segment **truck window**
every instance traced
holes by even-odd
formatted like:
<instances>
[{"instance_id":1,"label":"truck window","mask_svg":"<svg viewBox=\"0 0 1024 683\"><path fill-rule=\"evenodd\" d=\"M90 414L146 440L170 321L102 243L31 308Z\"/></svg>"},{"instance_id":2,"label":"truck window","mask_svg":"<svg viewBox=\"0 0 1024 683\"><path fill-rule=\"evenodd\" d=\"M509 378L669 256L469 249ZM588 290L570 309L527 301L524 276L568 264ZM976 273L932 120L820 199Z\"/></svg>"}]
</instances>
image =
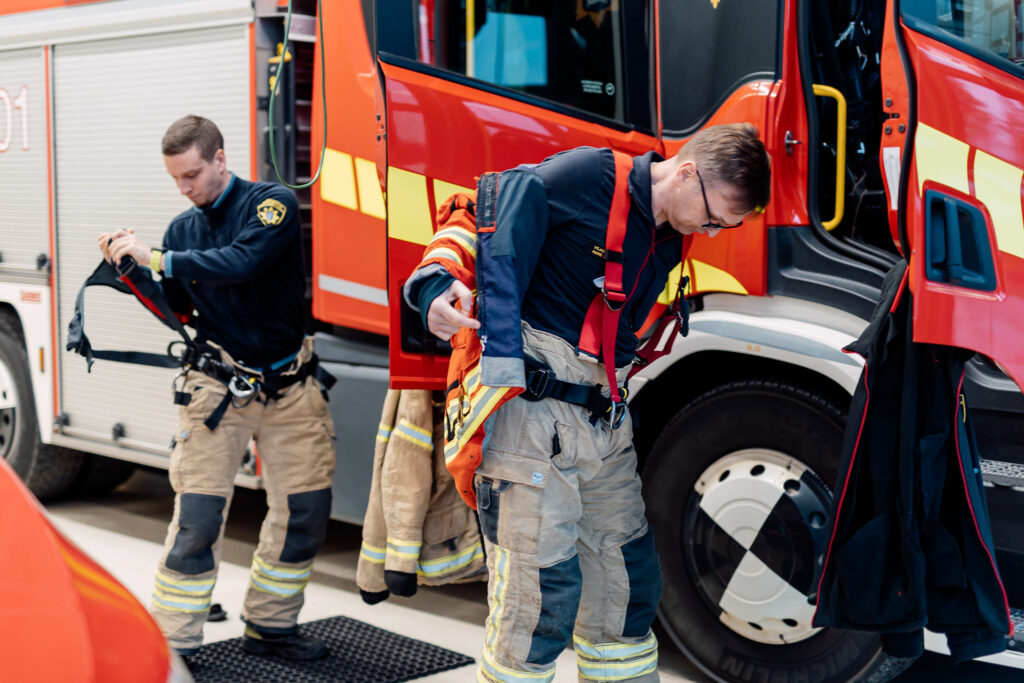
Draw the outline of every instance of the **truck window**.
<instances>
[{"instance_id":1,"label":"truck window","mask_svg":"<svg viewBox=\"0 0 1024 683\"><path fill-rule=\"evenodd\" d=\"M739 85L754 80L775 80L777 71L777 33L779 4L777 0L675 0L659 4L659 30L661 89L661 109L664 135L685 136L695 131Z\"/></svg>"},{"instance_id":2,"label":"truck window","mask_svg":"<svg viewBox=\"0 0 1024 683\"><path fill-rule=\"evenodd\" d=\"M901 5L904 18L909 20L912 28L918 29L1019 76L1024 74L1024 4L1010 0L904 0Z\"/></svg>"},{"instance_id":3,"label":"truck window","mask_svg":"<svg viewBox=\"0 0 1024 683\"><path fill-rule=\"evenodd\" d=\"M619 9L621 0L576 0L572 2L541 0L420 0L417 59L421 62L505 88L545 99L621 122L625 121L625 105L622 13ZM466 31L470 21L473 29Z\"/></svg>"}]
</instances>

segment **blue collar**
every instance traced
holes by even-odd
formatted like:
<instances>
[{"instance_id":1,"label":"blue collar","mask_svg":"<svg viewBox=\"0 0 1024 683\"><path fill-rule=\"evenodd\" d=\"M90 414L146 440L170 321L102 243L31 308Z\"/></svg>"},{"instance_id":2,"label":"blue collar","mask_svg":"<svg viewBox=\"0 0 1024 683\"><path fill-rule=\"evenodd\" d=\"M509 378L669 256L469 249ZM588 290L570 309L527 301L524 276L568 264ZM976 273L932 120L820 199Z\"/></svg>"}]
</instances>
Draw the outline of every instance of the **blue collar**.
<instances>
[{"instance_id":1,"label":"blue collar","mask_svg":"<svg viewBox=\"0 0 1024 683\"><path fill-rule=\"evenodd\" d=\"M236 179L235 174L229 173L230 177L228 185L218 198L210 205L206 207L195 207L201 212L206 213L207 211L219 208L226 198L232 189Z\"/></svg>"}]
</instances>

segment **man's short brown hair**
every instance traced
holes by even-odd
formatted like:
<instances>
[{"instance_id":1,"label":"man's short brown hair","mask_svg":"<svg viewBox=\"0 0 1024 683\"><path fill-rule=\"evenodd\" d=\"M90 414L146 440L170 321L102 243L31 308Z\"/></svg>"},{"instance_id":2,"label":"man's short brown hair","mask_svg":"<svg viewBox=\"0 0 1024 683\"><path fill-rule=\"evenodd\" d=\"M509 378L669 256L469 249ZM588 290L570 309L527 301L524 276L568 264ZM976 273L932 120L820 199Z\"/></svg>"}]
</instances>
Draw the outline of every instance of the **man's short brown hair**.
<instances>
[{"instance_id":1,"label":"man's short brown hair","mask_svg":"<svg viewBox=\"0 0 1024 683\"><path fill-rule=\"evenodd\" d=\"M735 190L735 208L739 213L762 212L770 199L771 159L758 135L758 128L748 122L711 126L696 133L677 154L681 160L692 160L697 162L704 182L718 186L729 185Z\"/></svg>"},{"instance_id":2,"label":"man's short brown hair","mask_svg":"<svg viewBox=\"0 0 1024 683\"><path fill-rule=\"evenodd\" d=\"M217 126L211 120L195 115L187 115L172 123L162 138L161 145L163 156L174 156L188 151L192 146L196 146L202 158L206 161L212 161L217 151L224 148L223 137Z\"/></svg>"}]
</instances>

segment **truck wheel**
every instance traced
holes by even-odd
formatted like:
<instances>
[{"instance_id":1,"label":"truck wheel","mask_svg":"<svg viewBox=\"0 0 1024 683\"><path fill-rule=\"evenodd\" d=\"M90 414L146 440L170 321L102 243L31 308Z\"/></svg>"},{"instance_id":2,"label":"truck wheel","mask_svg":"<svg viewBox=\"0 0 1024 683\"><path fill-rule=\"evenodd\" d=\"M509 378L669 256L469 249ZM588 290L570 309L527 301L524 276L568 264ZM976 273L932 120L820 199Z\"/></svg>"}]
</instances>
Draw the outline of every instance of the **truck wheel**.
<instances>
[{"instance_id":1,"label":"truck wheel","mask_svg":"<svg viewBox=\"0 0 1024 683\"><path fill-rule=\"evenodd\" d=\"M97 455L86 455L83 460L82 466L68 493L72 496L88 497L101 495L107 493L126 481L137 468L135 463L115 459Z\"/></svg>"},{"instance_id":2,"label":"truck wheel","mask_svg":"<svg viewBox=\"0 0 1024 683\"><path fill-rule=\"evenodd\" d=\"M721 385L690 402L671 420L655 443L643 471L647 513L662 561L664 588L658 617L677 646L715 681L821 680L836 681L863 680L885 661L877 635L812 627L819 568L831 533L831 483L835 480L845 421L842 412L822 396L788 384L751 380Z\"/></svg>"},{"instance_id":3,"label":"truck wheel","mask_svg":"<svg viewBox=\"0 0 1024 683\"><path fill-rule=\"evenodd\" d=\"M0 330L0 456L6 460L34 494L41 500L57 496L65 492L78 474L83 455L75 451L45 445L40 442L27 358L23 347L9 335Z\"/></svg>"}]
</instances>

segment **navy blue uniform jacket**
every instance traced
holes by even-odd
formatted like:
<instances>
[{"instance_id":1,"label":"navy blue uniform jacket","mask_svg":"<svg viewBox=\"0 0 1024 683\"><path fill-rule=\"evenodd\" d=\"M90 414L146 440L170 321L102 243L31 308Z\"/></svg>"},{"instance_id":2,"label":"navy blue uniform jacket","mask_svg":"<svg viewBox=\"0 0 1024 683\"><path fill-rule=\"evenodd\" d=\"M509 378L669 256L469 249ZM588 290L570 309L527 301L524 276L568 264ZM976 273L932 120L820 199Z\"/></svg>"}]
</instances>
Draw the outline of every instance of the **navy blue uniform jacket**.
<instances>
[{"instance_id":1,"label":"navy blue uniform jacket","mask_svg":"<svg viewBox=\"0 0 1024 683\"><path fill-rule=\"evenodd\" d=\"M189 314L193 306L198 315L195 321L199 341L212 341L226 349L234 359L252 368L268 368L297 352L304 336L305 280L301 225L296 197L291 191L277 184L247 181L233 176L229 187L210 207L187 209L171 222L162 241L167 252L162 286L174 311Z\"/></svg>"},{"instance_id":2,"label":"navy blue uniform jacket","mask_svg":"<svg viewBox=\"0 0 1024 683\"><path fill-rule=\"evenodd\" d=\"M604 250L607 221L614 190L615 168L612 150L582 147L554 155L543 162L483 176L477 190L478 251L477 255L478 313L483 351L483 383L489 386L521 386L522 320L577 347L587 309L600 287L594 282L604 275ZM638 342L635 335L667 283L668 272L681 261L682 236L667 225L655 226L651 195L651 162L663 160L655 152L634 158L628 181L631 202L624 242L624 290L631 296L622 313L616 343L616 367L624 366L634 359ZM441 270L409 288L409 300L417 304L425 322L430 302L452 282L452 276ZM490 373L492 367L506 368L504 372Z\"/></svg>"},{"instance_id":3,"label":"navy blue uniform jacket","mask_svg":"<svg viewBox=\"0 0 1024 683\"><path fill-rule=\"evenodd\" d=\"M901 261L887 274L880 303L866 331L846 349L864 356L866 363L852 401L837 485L833 533L820 580L814 625L881 632L883 647L892 656L915 656L921 653L924 626L946 635L955 662L1002 651L1012 627L1005 591L998 573L974 434L962 393L964 362L970 354L955 348L912 342L911 296L906 283L906 261Z\"/></svg>"}]
</instances>

